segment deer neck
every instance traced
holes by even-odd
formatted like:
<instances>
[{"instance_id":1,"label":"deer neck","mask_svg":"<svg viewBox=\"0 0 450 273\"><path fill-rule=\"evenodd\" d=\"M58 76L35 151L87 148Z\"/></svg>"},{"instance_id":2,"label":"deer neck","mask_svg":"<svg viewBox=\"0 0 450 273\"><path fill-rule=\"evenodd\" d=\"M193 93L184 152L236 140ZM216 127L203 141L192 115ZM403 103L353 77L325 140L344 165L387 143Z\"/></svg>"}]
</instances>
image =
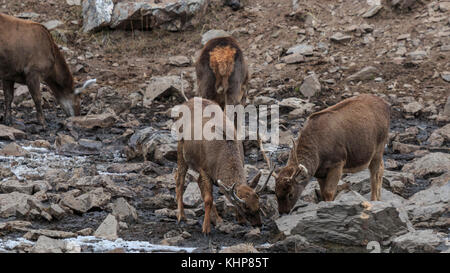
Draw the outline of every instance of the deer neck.
<instances>
[{"instance_id":1,"label":"deer neck","mask_svg":"<svg viewBox=\"0 0 450 273\"><path fill-rule=\"evenodd\" d=\"M297 159L298 161L297 163L293 162L290 164L296 164L298 167L300 164L309 172L307 173L311 176L315 176L314 175L318 168L319 164L319 159L318 146L314 141L310 141L303 139L305 138L300 138L299 144L298 142L297 145L297 150L295 151L297 155Z\"/></svg>"}]
</instances>

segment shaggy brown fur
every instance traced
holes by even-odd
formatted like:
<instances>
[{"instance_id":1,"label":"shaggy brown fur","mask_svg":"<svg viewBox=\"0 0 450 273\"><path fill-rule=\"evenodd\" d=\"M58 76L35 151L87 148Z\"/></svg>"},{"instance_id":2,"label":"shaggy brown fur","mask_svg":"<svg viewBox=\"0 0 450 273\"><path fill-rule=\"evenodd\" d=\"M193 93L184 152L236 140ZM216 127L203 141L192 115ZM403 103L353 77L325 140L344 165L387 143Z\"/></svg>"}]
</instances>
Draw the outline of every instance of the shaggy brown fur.
<instances>
[{"instance_id":1,"label":"shaggy brown fur","mask_svg":"<svg viewBox=\"0 0 450 273\"><path fill-rule=\"evenodd\" d=\"M243 146L241 141L233 140L187 140L181 139L178 143L177 163L178 165L175 176L176 184L176 198L178 206L178 211L177 215L178 221L185 219L183 197L185 178L188 168L192 169L199 173L198 183L205 206L205 216L202 229L203 233L209 233L211 229L210 224L211 221L216 222L221 220L217 212L213 202L212 190L213 184L220 185L218 183L219 179L224 187L225 194L237 209L237 216L239 221L247 220L253 225L261 225L259 198L258 193L248 185L256 185L255 180L248 184L246 180L246 173L244 167L244 161ZM183 104L189 107L191 113L194 113L194 98ZM202 111L206 106L213 105L218 105L211 101L202 98ZM211 118L203 118L203 125ZM193 128L182 128L188 130L193 134ZM234 193L229 191L235 183ZM211 219L211 210L214 213L215 219ZM242 200L244 202L238 202L233 195ZM192 116L192 125L194 124L193 115ZM229 125L234 132L233 125ZM257 175L254 180L260 178ZM226 118L224 114L224 123Z\"/></svg>"},{"instance_id":2,"label":"shaggy brown fur","mask_svg":"<svg viewBox=\"0 0 450 273\"><path fill-rule=\"evenodd\" d=\"M306 184L312 176L316 177L320 185L321 195L325 201L333 201L338 183L342 173L353 173L369 168L371 176L371 200L380 200L380 194L383 172L383 157L384 147L388 140L390 121L390 107L384 100L373 95L361 95L356 97L352 97L322 111L312 114L308 119L293 147L287 165L279 171L276 181L276 194L280 213L288 213L295 204Z\"/></svg>"},{"instance_id":3,"label":"shaggy brown fur","mask_svg":"<svg viewBox=\"0 0 450 273\"><path fill-rule=\"evenodd\" d=\"M231 105L244 104L246 96L245 86L248 80L248 68L241 49L235 39L231 37L221 37L209 40L202 50L199 58L196 63L196 68L197 80L199 91L199 96L216 102L224 109L225 105Z\"/></svg>"},{"instance_id":4,"label":"shaggy brown fur","mask_svg":"<svg viewBox=\"0 0 450 273\"><path fill-rule=\"evenodd\" d=\"M6 124L12 123L11 112L11 105L14 95L14 83L26 84L34 101L37 112L37 117L41 124L45 125L45 120L42 112L41 99L40 82L43 81L48 84L57 100L63 109L69 116L80 115L80 100L79 96L74 94L74 83L72 75L66 62L48 30L40 24L6 15L0 13L0 77L3 81L3 88L5 96L5 115L4 119Z\"/></svg>"}]
</instances>

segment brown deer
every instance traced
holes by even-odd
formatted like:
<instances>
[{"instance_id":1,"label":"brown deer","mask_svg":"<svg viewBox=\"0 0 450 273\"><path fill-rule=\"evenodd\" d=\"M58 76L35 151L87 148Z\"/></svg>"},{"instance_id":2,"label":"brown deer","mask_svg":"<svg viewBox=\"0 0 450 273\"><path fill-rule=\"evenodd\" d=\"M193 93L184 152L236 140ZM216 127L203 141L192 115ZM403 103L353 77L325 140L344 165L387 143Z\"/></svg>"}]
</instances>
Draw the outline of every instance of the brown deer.
<instances>
[{"instance_id":1,"label":"brown deer","mask_svg":"<svg viewBox=\"0 0 450 273\"><path fill-rule=\"evenodd\" d=\"M80 93L90 85L96 81L94 80L87 81L81 86L75 89L73 78L68 66L62 54L55 43L50 33L43 25L26 20L20 19L0 13L0 80L2 78L5 101L5 113L4 120L7 125L12 124L11 111L11 105L14 95L14 83L26 84L34 102L37 112L37 118L40 123L45 126L45 119L42 111L41 100L40 82L44 81L50 88L57 101L68 116L80 115Z\"/></svg>"},{"instance_id":2,"label":"brown deer","mask_svg":"<svg viewBox=\"0 0 450 273\"><path fill-rule=\"evenodd\" d=\"M333 106L312 114L308 119L301 132L292 149L286 166L281 169L276 177L276 185L275 189L280 213L289 213L306 185L312 176L316 177L319 183L321 195L325 201L333 201L336 193L338 183L343 173L354 173L369 168L371 185L371 200L380 200L380 194L384 169L383 160L384 145L388 142L388 137L390 122L390 106L382 99L373 95L366 94L347 99Z\"/></svg>"},{"instance_id":3,"label":"brown deer","mask_svg":"<svg viewBox=\"0 0 450 273\"><path fill-rule=\"evenodd\" d=\"M194 98L183 104L188 107L190 113L194 113L195 100L201 100L197 107L201 107L202 113L206 106L215 105L222 114L223 118L223 125L234 132L234 140L192 140L194 137L193 127L188 128L184 128L191 136L189 140L182 137L178 140L177 160L178 167L175 174L176 186L176 197L178 208L177 218L179 222L185 218L183 200L185 177L189 167L199 173L198 183L204 203L205 211L205 215L202 230L203 234L209 234L211 229L210 224L212 220L214 224L221 221L213 201L212 189L214 184L220 187L229 201L236 207L237 217L240 222L247 220L253 225L260 226L262 223L260 215L259 196L267 184L270 174L263 185L259 190L255 190L262 173L258 173L248 184L246 180L246 173L244 167L244 161L243 146L241 141L236 140L236 133L231 122L226 122L226 117L223 113L219 105L209 100L200 98ZM201 122L202 128L211 118L203 117ZM194 118L192 114L192 122L189 124L194 124ZM181 117L181 119L186 119L189 117ZM214 218L211 218L211 213L213 213Z\"/></svg>"},{"instance_id":4,"label":"brown deer","mask_svg":"<svg viewBox=\"0 0 450 273\"><path fill-rule=\"evenodd\" d=\"M199 58L196 63L196 72L199 91L199 96L217 102L224 110L226 105L232 105L245 104L246 94L245 88L249 77L247 64L244 58L243 53L235 39L231 37L220 37L209 40L202 50Z\"/></svg>"}]
</instances>

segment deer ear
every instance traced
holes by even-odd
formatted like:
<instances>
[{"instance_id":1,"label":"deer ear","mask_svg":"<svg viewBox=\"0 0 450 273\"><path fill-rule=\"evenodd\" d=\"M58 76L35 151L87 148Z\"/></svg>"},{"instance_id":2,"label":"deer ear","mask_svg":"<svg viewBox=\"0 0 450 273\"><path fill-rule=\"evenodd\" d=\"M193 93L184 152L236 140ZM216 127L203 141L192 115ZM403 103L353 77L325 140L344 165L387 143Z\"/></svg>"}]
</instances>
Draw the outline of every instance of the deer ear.
<instances>
[{"instance_id":1,"label":"deer ear","mask_svg":"<svg viewBox=\"0 0 450 273\"><path fill-rule=\"evenodd\" d=\"M306 167L302 164L299 164L298 166L297 175L295 176L302 176L302 178L304 178L308 177L308 171Z\"/></svg>"}]
</instances>

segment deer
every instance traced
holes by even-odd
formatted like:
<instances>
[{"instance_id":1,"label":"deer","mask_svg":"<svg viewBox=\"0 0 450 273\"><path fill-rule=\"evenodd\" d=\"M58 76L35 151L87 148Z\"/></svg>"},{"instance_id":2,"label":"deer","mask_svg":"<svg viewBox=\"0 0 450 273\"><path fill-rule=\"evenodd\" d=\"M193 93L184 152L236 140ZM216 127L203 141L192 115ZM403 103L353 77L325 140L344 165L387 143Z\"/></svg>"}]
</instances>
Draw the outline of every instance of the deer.
<instances>
[{"instance_id":1,"label":"deer","mask_svg":"<svg viewBox=\"0 0 450 273\"><path fill-rule=\"evenodd\" d=\"M199 96L217 102L224 110L226 105L232 105L245 104L246 96L246 87L249 77L248 67L242 51L234 38L230 37L218 37L208 41L203 48L195 64L197 78L198 92Z\"/></svg>"},{"instance_id":2,"label":"deer","mask_svg":"<svg viewBox=\"0 0 450 273\"><path fill-rule=\"evenodd\" d=\"M260 188L256 189L262 172L257 173L249 182L246 179L246 172L244 168L244 157L242 141L237 140L235 130L232 124L223 113L219 105L215 102L203 98L195 97L184 103L190 113L194 113L196 109L195 99L201 102L196 106L201 108L202 113L205 108L209 106L215 106L218 113L222 113L223 123L217 127L225 126L218 130L224 133L226 129L232 131L235 137L230 140L226 139L219 139L207 140L203 138L200 140L194 140L194 127L182 128L187 131L189 137L181 136L178 141L177 152L177 168L175 172L176 187L177 217L178 223L186 219L184 211L183 199L185 178L187 172L189 168L197 172L199 175L197 182L200 189L202 198L204 203L205 215L202 227L202 233L208 235L211 231L211 221L215 225L222 221L214 204L212 192L213 185L217 186L221 189L225 196L233 205L236 209L236 218L242 223L247 221L254 226L261 226L262 222L260 212L264 214L259 205L259 197L265 188L270 177L270 174ZM201 121L202 129L211 118L203 117ZM192 116L190 124L194 124L194 117ZM182 117L177 120L184 119L188 119L191 117Z\"/></svg>"},{"instance_id":3,"label":"deer","mask_svg":"<svg viewBox=\"0 0 450 273\"><path fill-rule=\"evenodd\" d=\"M40 85L41 81L45 82L50 88L52 93L67 116L76 116L80 115L80 94L96 81L95 79L88 80L82 84L75 86L72 74L63 56L48 30L41 24L0 13L0 78L2 81L5 100L5 110L4 121L6 125L12 124L11 110L11 106L14 96L14 83L26 84L36 107L38 121L45 127L45 119L42 110Z\"/></svg>"},{"instance_id":4,"label":"deer","mask_svg":"<svg viewBox=\"0 0 450 273\"><path fill-rule=\"evenodd\" d=\"M371 201L379 201L381 197L381 188L384 169L383 158L384 148L388 141L390 121L390 107L388 103L374 95L364 94L355 97L351 97L321 111L311 114L304 125L296 141L292 140L293 144L286 166L280 169L278 173L273 174L276 180L275 189L279 213L284 214L290 212L310 179L314 177L318 180L321 195L324 201L333 201L337 190L338 183L343 173L355 173L368 168L370 171Z\"/></svg>"}]
</instances>

